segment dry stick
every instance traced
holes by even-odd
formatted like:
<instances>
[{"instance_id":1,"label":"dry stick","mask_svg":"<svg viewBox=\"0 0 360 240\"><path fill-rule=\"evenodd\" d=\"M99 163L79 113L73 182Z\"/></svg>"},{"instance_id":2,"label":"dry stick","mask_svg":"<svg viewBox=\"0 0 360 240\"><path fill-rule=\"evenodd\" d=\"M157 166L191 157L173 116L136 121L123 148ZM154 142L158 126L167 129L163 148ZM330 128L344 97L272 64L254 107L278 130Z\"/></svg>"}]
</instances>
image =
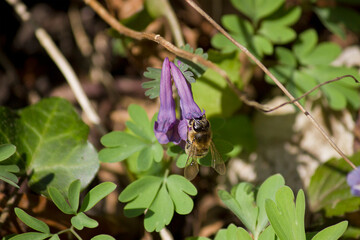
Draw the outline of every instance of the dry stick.
<instances>
[{"instance_id":1,"label":"dry stick","mask_svg":"<svg viewBox=\"0 0 360 240\"><path fill-rule=\"evenodd\" d=\"M337 145L333 141L325 131L320 125L304 107L298 102L267 68L250 52L245 47L240 44L234 39L218 24L208 15L192 0L185 0L191 6L199 13L208 21L220 32L234 44L242 51L260 67L275 83L293 102L309 119L311 122L320 132L330 144L350 166L356 169L356 166L351 162Z\"/></svg>"},{"instance_id":2,"label":"dry stick","mask_svg":"<svg viewBox=\"0 0 360 240\"><path fill-rule=\"evenodd\" d=\"M73 91L75 96L83 110L91 122L102 129L99 117L91 105L90 102L81 86L81 85L73 69L51 38L44 29L39 27L33 22L31 20L31 14L27 11L27 7L19 0L6 0L14 9L17 14L24 23L30 21L32 23L35 30L35 34L42 47L43 47L50 57L55 63L64 76Z\"/></svg>"}]
</instances>

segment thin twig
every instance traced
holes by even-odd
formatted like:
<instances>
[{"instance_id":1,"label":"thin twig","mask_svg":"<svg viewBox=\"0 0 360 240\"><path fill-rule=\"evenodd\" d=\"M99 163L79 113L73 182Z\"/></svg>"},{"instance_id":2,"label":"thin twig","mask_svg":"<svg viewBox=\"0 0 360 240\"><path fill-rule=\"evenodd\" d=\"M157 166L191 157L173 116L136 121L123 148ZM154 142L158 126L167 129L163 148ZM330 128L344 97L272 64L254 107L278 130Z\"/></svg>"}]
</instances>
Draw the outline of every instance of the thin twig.
<instances>
[{"instance_id":1,"label":"thin twig","mask_svg":"<svg viewBox=\"0 0 360 240\"><path fill-rule=\"evenodd\" d=\"M291 104L296 102L300 100L306 96L310 94L322 86L342 79L348 77L352 78L356 83L360 83L359 82L354 76L350 75L343 75L345 76L338 77L334 79L330 80L324 82L319 84L312 89L308 91L301 96L297 98L287 102L285 102L273 108L267 110L264 112L271 112L280 108L288 104Z\"/></svg>"},{"instance_id":2,"label":"thin twig","mask_svg":"<svg viewBox=\"0 0 360 240\"><path fill-rule=\"evenodd\" d=\"M208 15L192 0L185 0L191 6L199 13L208 21L220 32L234 44L242 51L251 59L263 70L265 74L269 76L274 82L290 99L308 118L311 122L320 132L330 144L349 165L355 169L356 167L347 157L342 151L334 142L321 126L312 116L290 93L278 80L256 57L243 46L239 43L218 24Z\"/></svg>"},{"instance_id":3,"label":"thin twig","mask_svg":"<svg viewBox=\"0 0 360 240\"><path fill-rule=\"evenodd\" d=\"M100 118L92 107L90 102L81 86L81 85L73 69L51 38L43 28L39 27L36 23L32 21L31 16L23 2L19 0L6 0L14 9L17 14L23 22L31 22L35 30L35 35L38 40L49 56L53 60L60 70L70 86L75 96L83 110L87 116L90 122L97 126L101 128Z\"/></svg>"}]
</instances>

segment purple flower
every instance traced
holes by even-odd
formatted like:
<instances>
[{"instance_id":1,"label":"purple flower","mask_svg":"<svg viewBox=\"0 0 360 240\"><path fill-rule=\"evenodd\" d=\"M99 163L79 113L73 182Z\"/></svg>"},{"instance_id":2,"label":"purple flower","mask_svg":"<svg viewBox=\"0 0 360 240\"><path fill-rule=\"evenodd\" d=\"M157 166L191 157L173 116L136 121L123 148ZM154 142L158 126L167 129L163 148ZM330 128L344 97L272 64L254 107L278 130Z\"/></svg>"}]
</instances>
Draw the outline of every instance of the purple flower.
<instances>
[{"instance_id":1,"label":"purple flower","mask_svg":"<svg viewBox=\"0 0 360 240\"><path fill-rule=\"evenodd\" d=\"M182 73L175 64L171 62L170 63L167 57L164 61L161 74L160 87L160 108L157 121L155 122L154 129L155 135L160 144L165 144L171 141L178 145L181 140L187 140L188 120L202 117L204 114L195 102L192 95L191 86L186 80ZM174 100L172 96L172 87L171 74L175 84L180 99L181 117L181 121L176 119L175 106Z\"/></svg>"},{"instance_id":2,"label":"purple flower","mask_svg":"<svg viewBox=\"0 0 360 240\"><path fill-rule=\"evenodd\" d=\"M157 119L155 123L154 128L155 135L158 140L160 144L165 144L171 141L177 144L181 141L178 132L178 126L179 120L176 119L175 104L174 100L172 96L172 86L170 68L169 61L167 57L163 63L161 74L160 87L160 108Z\"/></svg>"},{"instance_id":3,"label":"purple flower","mask_svg":"<svg viewBox=\"0 0 360 240\"><path fill-rule=\"evenodd\" d=\"M347 175L347 182L348 184L351 188L351 193L355 196L360 196L360 167L358 167L358 168L354 170Z\"/></svg>"}]
</instances>

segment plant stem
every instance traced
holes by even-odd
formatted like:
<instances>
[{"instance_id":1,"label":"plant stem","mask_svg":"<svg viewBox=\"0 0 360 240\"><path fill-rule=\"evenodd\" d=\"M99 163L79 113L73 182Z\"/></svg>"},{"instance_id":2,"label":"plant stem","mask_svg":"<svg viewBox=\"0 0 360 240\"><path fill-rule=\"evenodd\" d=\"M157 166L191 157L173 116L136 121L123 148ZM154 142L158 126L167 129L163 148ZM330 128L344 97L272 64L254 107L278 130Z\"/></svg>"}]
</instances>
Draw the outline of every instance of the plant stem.
<instances>
[{"instance_id":1,"label":"plant stem","mask_svg":"<svg viewBox=\"0 0 360 240\"><path fill-rule=\"evenodd\" d=\"M78 235L74 229L74 228L72 225L70 229L71 232L77 239L82 240L82 238Z\"/></svg>"}]
</instances>

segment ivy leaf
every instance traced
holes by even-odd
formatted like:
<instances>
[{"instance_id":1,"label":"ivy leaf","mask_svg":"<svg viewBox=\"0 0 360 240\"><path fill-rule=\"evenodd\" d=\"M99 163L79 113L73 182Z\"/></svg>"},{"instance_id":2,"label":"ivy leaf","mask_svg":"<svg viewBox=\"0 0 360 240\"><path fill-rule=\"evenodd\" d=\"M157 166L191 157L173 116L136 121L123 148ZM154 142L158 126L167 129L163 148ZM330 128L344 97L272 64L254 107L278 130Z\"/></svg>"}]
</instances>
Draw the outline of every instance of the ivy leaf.
<instances>
[{"instance_id":1,"label":"ivy leaf","mask_svg":"<svg viewBox=\"0 0 360 240\"><path fill-rule=\"evenodd\" d=\"M98 226L98 222L96 220L92 219L86 215L82 212L80 212L75 216L71 218L71 223L76 229L81 230L85 227L90 228L95 228Z\"/></svg>"},{"instance_id":2,"label":"ivy leaf","mask_svg":"<svg viewBox=\"0 0 360 240\"><path fill-rule=\"evenodd\" d=\"M127 127L134 133L132 134L125 132L110 132L101 138L101 142L106 148L101 150L99 154L99 159L104 162L117 162L129 158L135 154L140 153L137 158L137 171L143 172L148 170L152 165L153 161L160 162L163 157L163 149L156 139L153 128L157 115L154 115L153 119L149 121L146 111L138 105L129 105L129 113L132 119L132 120L126 122Z\"/></svg>"},{"instance_id":3,"label":"ivy leaf","mask_svg":"<svg viewBox=\"0 0 360 240\"><path fill-rule=\"evenodd\" d=\"M119 201L124 202L128 202L124 209L125 216L130 217L138 216L145 213L144 225L146 230L150 232L155 231L159 231L167 225L169 224L173 216L174 211L180 214L187 214L193 209L193 202L188 195L197 195L197 190L190 182L180 175L170 175L172 176L162 178L153 176L146 176L137 180L126 187L124 191L119 196Z\"/></svg>"},{"instance_id":4,"label":"ivy leaf","mask_svg":"<svg viewBox=\"0 0 360 240\"><path fill-rule=\"evenodd\" d=\"M352 212L358 210L360 205L360 198L352 195L350 191L350 188L347 184L346 179L347 173L353 169L342 159L331 159L318 167L311 178L308 190L309 201L310 209L314 212L325 210L326 217L341 216L348 212ZM358 153L349 158L356 165L360 165L360 153Z\"/></svg>"},{"instance_id":5,"label":"ivy leaf","mask_svg":"<svg viewBox=\"0 0 360 240\"><path fill-rule=\"evenodd\" d=\"M146 72L144 72L144 77L151 79L153 79L152 81L148 81L141 84L144 89L149 89L145 91L145 95L149 97L151 99L157 98L159 95L160 89L161 69L154 68L150 67L148 67Z\"/></svg>"},{"instance_id":6,"label":"ivy leaf","mask_svg":"<svg viewBox=\"0 0 360 240\"><path fill-rule=\"evenodd\" d=\"M87 140L89 129L82 121L72 105L68 101L58 98L48 98L19 111L20 118L16 121L17 136L18 140L17 148L20 155L26 156L26 170L33 173L30 178L29 184L32 190L47 195L46 188L50 186L55 187L64 193L67 192L68 187L73 180L80 179L83 188L88 185L95 175L99 168L99 164L96 150Z\"/></svg>"},{"instance_id":7,"label":"ivy leaf","mask_svg":"<svg viewBox=\"0 0 360 240\"><path fill-rule=\"evenodd\" d=\"M47 224L42 221L35 218L31 216L21 209L19 208L15 208L15 213L20 220L25 224L31 228L42 233L50 234L50 230Z\"/></svg>"}]
</instances>

